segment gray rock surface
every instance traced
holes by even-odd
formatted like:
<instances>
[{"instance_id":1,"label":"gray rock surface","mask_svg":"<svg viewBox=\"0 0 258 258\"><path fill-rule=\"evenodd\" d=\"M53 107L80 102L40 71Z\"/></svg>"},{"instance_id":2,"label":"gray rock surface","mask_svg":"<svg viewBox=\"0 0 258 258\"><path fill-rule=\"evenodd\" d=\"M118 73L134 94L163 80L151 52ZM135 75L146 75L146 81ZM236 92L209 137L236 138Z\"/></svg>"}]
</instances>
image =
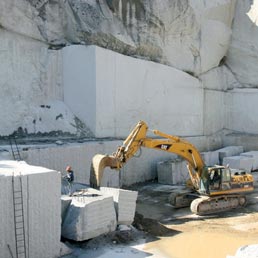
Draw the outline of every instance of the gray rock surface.
<instances>
[{"instance_id":1,"label":"gray rock surface","mask_svg":"<svg viewBox=\"0 0 258 258\"><path fill-rule=\"evenodd\" d=\"M117 217L117 224L121 225L131 225L134 220L135 213L136 209L136 202L138 193L139 192L122 189L105 187L101 187L100 189L101 193L108 196L112 196L114 201Z\"/></svg>"},{"instance_id":2,"label":"gray rock surface","mask_svg":"<svg viewBox=\"0 0 258 258\"><path fill-rule=\"evenodd\" d=\"M218 165L219 163L219 153L216 151L211 151L207 152L202 152L201 155L204 162L206 166L211 166Z\"/></svg>"},{"instance_id":3,"label":"gray rock surface","mask_svg":"<svg viewBox=\"0 0 258 258\"><path fill-rule=\"evenodd\" d=\"M237 2L235 16L234 14L234 19L232 35L232 41L230 45L227 57L227 64L238 80L244 87L257 87L258 60L258 25L257 21L258 19L258 0L251 1L247 0L238 0Z\"/></svg>"},{"instance_id":4,"label":"gray rock surface","mask_svg":"<svg viewBox=\"0 0 258 258\"><path fill-rule=\"evenodd\" d=\"M253 158L254 162L253 163L252 170L257 170L258 168L258 151L248 151L250 152L246 152L239 154L242 156Z\"/></svg>"},{"instance_id":5,"label":"gray rock surface","mask_svg":"<svg viewBox=\"0 0 258 258\"><path fill-rule=\"evenodd\" d=\"M235 0L198 1L178 0L151 1L133 0L120 1L116 0L102 1L80 1L76 0L62 1L32 0L3 0L0 7L0 23L3 28L44 42L56 48L66 44L82 43L98 45L127 55L134 55L172 65L177 68L198 74L217 66L227 51L230 41L232 20L234 15Z\"/></svg>"},{"instance_id":6,"label":"gray rock surface","mask_svg":"<svg viewBox=\"0 0 258 258\"><path fill-rule=\"evenodd\" d=\"M116 216L113 200L112 196L104 196L100 194L100 192L93 189L89 189L82 195L73 197L70 205L67 209L66 215L62 224L62 236L69 239L77 241L81 241L93 238L102 234L111 232L115 230L117 225Z\"/></svg>"},{"instance_id":7,"label":"gray rock surface","mask_svg":"<svg viewBox=\"0 0 258 258\"><path fill-rule=\"evenodd\" d=\"M219 160L220 164L222 164L225 157L229 157L238 155L243 152L243 146L229 146L216 150L218 152L219 156Z\"/></svg>"},{"instance_id":8,"label":"gray rock surface","mask_svg":"<svg viewBox=\"0 0 258 258\"><path fill-rule=\"evenodd\" d=\"M189 173L187 167L187 161L183 160L180 158L175 158L177 159L172 159L165 161L158 162L157 165L158 182L162 184L181 185L186 183L187 179L189 179Z\"/></svg>"},{"instance_id":9,"label":"gray rock surface","mask_svg":"<svg viewBox=\"0 0 258 258\"><path fill-rule=\"evenodd\" d=\"M178 109L186 115L193 105L199 104L203 110L197 112L204 117L194 118L181 118L183 125L175 134L189 135L188 130L198 127L198 132L192 132L195 136L216 134L227 129L247 133L256 133L257 123L250 113L253 103L257 103L257 75L258 52L256 44L258 36L257 27L258 6L257 1L241 0L209 0L199 1L177 0L152 1L136 0L83 1L75 0L60 1L38 0L1 0L0 5L0 51L1 55L0 74L0 84L2 91L0 98L1 107L0 124L5 124L0 129L0 136L7 136L14 133L22 136L61 135L92 137L92 129L96 125L90 121L84 121L79 116L80 112L75 112L65 100L64 84L66 81L61 50L64 46L75 45L93 45L139 59L144 59L167 65L189 74L200 83L203 94L183 102L188 103L190 107L183 105ZM131 89L133 94L126 95L129 100L136 96L134 86L146 93L145 82L149 83L147 75L155 73L146 71L152 62L141 62L143 78L135 77L137 83L127 83L127 78L118 72L123 81L116 81L121 88L113 88L118 92L124 88ZM163 73L156 72L155 93L150 91L150 97L159 96L163 99L163 95L180 100L181 95L167 93L165 85L173 85L180 80L184 86L184 79L171 75L167 82L163 81ZM149 103L141 103L137 110L142 110L154 125L159 124L161 121L154 121L153 117L162 117L166 109L166 118L176 114L174 106L166 107L156 113L151 110L144 111L143 107L150 108ZM122 101L119 95L107 103L114 103L114 107L122 107L131 110L130 101ZM107 81L103 71L98 71L99 85L102 91ZM102 123L98 123L101 132L93 136L102 137L112 136L106 127L102 128ZM126 116L119 114L113 110L114 121L119 121ZM103 67L116 68L120 65L112 61ZM246 87L253 89L249 92L233 90ZM125 66L126 74L135 73L132 68ZM163 101L159 99L155 104L172 103L176 101ZM143 94L139 99L154 102ZM130 125L139 117L139 113L135 113ZM86 85L92 84L92 80L87 80ZM174 121L174 119L161 119L165 121ZM131 60L121 60L130 64ZM193 94L187 89L190 98ZM90 62L92 66L88 71L94 67L94 63ZM107 91L112 93L111 89L107 87ZM186 106L187 112L181 109ZM168 66L163 66L165 71ZM79 110L85 110L83 106ZM129 125L123 125L127 129Z\"/></svg>"},{"instance_id":10,"label":"gray rock surface","mask_svg":"<svg viewBox=\"0 0 258 258\"><path fill-rule=\"evenodd\" d=\"M224 157L223 160L223 165L225 166L229 165L230 168L239 169L243 170L247 172L251 172L253 166L254 160L253 158L244 156L233 156L231 157Z\"/></svg>"}]
</instances>

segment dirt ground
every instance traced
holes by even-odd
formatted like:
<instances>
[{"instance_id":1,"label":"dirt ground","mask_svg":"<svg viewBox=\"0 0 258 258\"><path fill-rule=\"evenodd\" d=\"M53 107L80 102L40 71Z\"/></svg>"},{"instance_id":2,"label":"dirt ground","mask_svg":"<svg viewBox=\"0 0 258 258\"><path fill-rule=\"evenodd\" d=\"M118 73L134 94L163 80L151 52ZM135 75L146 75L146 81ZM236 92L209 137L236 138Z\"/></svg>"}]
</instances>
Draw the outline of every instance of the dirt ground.
<instances>
[{"instance_id":1,"label":"dirt ground","mask_svg":"<svg viewBox=\"0 0 258 258\"><path fill-rule=\"evenodd\" d=\"M234 255L239 247L248 244L258 244L258 189L248 196L248 204L244 208L226 212L211 216L198 216L191 213L189 208L175 209L168 204L167 199L170 192L176 190L174 186L161 185L156 183L153 183L143 186L138 189L139 193L137 204L137 213L141 214L144 218L148 218L158 222L172 231L169 232L153 230L152 226L144 228L143 229L156 236L156 240L146 244L144 250L150 253L158 252L162 257L183 258L189 258L193 257L204 258L224 258L228 255Z\"/></svg>"},{"instance_id":2,"label":"dirt ground","mask_svg":"<svg viewBox=\"0 0 258 258\"><path fill-rule=\"evenodd\" d=\"M174 209L168 202L169 193L176 191L178 187L167 185L162 185L155 182L151 182L140 185L136 185L130 188L132 190L138 190L138 195L135 219L132 230L123 232L119 231L82 243L75 245L77 249L70 255L64 257L71 258L77 257L82 258L95 257L104 258L108 257L117 258L123 257L132 258L155 257L158 258L225 258L229 255L234 255L239 247L251 244L258 244L258 185L254 192L248 195L248 204L244 208L226 212L211 216L200 216L192 214L189 208Z\"/></svg>"}]
</instances>

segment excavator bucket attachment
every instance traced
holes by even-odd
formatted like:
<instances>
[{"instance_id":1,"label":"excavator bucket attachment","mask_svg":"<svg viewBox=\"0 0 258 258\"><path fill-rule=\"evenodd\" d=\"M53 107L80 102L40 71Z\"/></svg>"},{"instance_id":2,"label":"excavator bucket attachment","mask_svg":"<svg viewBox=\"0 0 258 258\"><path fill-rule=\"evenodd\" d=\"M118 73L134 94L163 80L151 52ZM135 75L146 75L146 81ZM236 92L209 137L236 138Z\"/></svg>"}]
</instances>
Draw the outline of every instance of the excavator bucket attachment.
<instances>
[{"instance_id":1,"label":"excavator bucket attachment","mask_svg":"<svg viewBox=\"0 0 258 258\"><path fill-rule=\"evenodd\" d=\"M92 160L90 172L90 187L98 189L100 186L101 180L103 176L104 169L107 167L114 168L116 168L117 160L115 157L106 155L98 154L94 156Z\"/></svg>"}]
</instances>

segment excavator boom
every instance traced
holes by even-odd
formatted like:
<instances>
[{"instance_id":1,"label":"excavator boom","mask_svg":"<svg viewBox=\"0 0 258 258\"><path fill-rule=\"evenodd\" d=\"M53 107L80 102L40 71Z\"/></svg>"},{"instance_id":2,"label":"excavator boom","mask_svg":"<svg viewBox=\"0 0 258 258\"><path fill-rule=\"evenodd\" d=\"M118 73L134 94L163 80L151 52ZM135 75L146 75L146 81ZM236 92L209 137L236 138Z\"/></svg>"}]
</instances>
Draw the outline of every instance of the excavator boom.
<instances>
[{"instance_id":1,"label":"excavator boom","mask_svg":"<svg viewBox=\"0 0 258 258\"><path fill-rule=\"evenodd\" d=\"M123 145L119 147L115 153L111 155L102 155L98 154L93 157L91 168L90 184L92 187L99 188L101 180L105 167L110 167L114 169L121 169L128 160L133 157L138 150L142 147L144 147L164 151L177 154L183 158L188 161L188 169L193 186L197 191L199 187L200 178L202 175L204 163L200 154L196 148L191 143L176 136L172 136L161 132L157 130L153 130L152 133L160 138L155 139L146 137L148 127L145 122L139 121L138 123L123 143Z\"/></svg>"},{"instance_id":2,"label":"excavator boom","mask_svg":"<svg viewBox=\"0 0 258 258\"><path fill-rule=\"evenodd\" d=\"M169 135L153 129L152 133L159 138L150 138L146 136L148 128L145 122L140 121L135 127L120 147L118 147L117 151L111 155L104 155L98 154L93 157L91 168L90 183L91 187L99 188L105 167L120 170L127 161L134 156L137 151L142 147L159 150L176 154L185 159L188 163L188 169L191 181L191 186L192 190L187 190L186 192L173 194L170 195L170 203L175 207L184 207L191 204L191 208L192 212L197 214L202 215L220 212L227 210L244 206L246 202L246 197L239 194L253 190L253 176L242 171L234 173L227 167L222 166L206 167L198 150L189 142L176 136Z\"/></svg>"}]
</instances>

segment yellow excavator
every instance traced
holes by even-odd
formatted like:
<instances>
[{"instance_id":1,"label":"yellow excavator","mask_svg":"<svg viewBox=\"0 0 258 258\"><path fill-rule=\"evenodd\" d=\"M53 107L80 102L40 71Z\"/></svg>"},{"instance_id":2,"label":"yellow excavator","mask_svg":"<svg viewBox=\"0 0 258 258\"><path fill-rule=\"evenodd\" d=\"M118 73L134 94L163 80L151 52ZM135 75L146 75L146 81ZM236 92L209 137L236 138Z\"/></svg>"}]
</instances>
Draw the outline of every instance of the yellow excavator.
<instances>
[{"instance_id":1,"label":"yellow excavator","mask_svg":"<svg viewBox=\"0 0 258 258\"><path fill-rule=\"evenodd\" d=\"M199 152L193 144L179 137L166 134L157 130L151 130L158 138L151 138L147 137L148 127L144 121L139 121L138 123L123 143L123 145L118 147L117 151L111 155L104 155L98 154L93 157L91 166L90 183L91 187L99 188L105 167L109 167L118 170L122 168L128 160L134 156L141 147L159 150L176 154L185 159L188 163L187 167L189 172L190 178L187 183L188 189L181 192L171 194L169 199L171 204L176 208L190 206L192 212L199 215L211 214L245 206L246 202L246 198L245 193L250 192L254 190L254 181L252 175L240 170L234 172L229 167L217 165L211 166L206 166Z\"/></svg>"}]
</instances>

